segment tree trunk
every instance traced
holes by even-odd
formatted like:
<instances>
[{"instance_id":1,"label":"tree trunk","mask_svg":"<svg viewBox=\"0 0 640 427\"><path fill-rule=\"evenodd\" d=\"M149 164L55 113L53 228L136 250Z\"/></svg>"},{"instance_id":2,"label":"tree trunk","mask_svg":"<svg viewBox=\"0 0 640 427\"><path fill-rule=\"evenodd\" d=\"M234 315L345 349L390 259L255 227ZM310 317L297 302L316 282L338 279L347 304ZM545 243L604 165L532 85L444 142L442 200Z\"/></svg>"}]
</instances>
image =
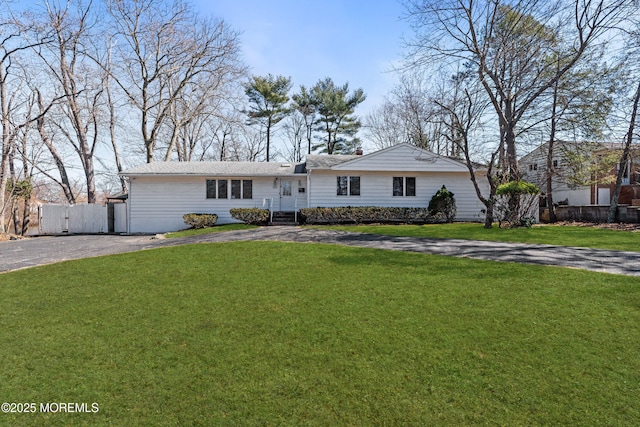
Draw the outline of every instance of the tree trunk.
<instances>
[{"instance_id":1,"label":"tree trunk","mask_svg":"<svg viewBox=\"0 0 640 427\"><path fill-rule=\"evenodd\" d=\"M8 153L5 145L8 146L9 142L7 137L5 140L5 133L3 130L3 139L2 156L0 164L0 233L6 233L5 224L5 214L6 200L5 195L7 187L8 177Z\"/></svg>"},{"instance_id":2,"label":"tree trunk","mask_svg":"<svg viewBox=\"0 0 640 427\"><path fill-rule=\"evenodd\" d=\"M85 176L87 189L87 199L89 204L96 203L95 174L93 160L93 149L98 135L94 135L94 144L90 144L87 128L91 122L97 120L95 103L90 109L91 118L87 119L83 115L84 106L80 98L80 91L78 91L78 71L75 67L78 56L78 39L83 33L85 23L83 18L78 23L78 30L72 34L76 36L69 42L64 33L67 29L62 24L58 16L54 16L57 40L58 58L58 77L63 90L65 103L69 111L69 118L72 127L75 132L75 141L71 141L79 156ZM69 62L67 58L68 52L72 55ZM97 132L97 126L94 126L94 132ZM95 101L99 95L95 95Z\"/></svg>"},{"instance_id":3,"label":"tree trunk","mask_svg":"<svg viewBox=\"0 0 640 427\"><path fill-rule=\"evenodd\" d=\"M59 173L61 181L60 184L67 200L69 204L75 204L76 200L72 190L71 184L62 158L49 138L45 129L44 128L44 117L42 114L44 110L40 94L38 92L38 102L41 114L36 123L40 136L42 141L48 149L53 158Z\"/></svg>"},{"instance_id":4,"label":"tree trunk","mask_svg":"<svg viewBox=\"0 0 640 427\"><path fill-rule=\"evenodd\" d=\"M123 169L121 159L118 148L115 131L116 125L116 117L115 108L111 93L110 73L111 61L111 49L109 49L108 56L108 63L109 71L105 75L105 86L109 111L109 132L116 165L118 173L122 172ZM120 186L123 193L127 192L126 180L124 176L119 175Z\"/></svg>"},{"instance_id":5,"label":"tree trunk","mask_svg":"<svg viewBox=\"0 0 640 427\"><path fill-rule=\"evenodd\" d=\"M20 223L19 206L15 205L16 201L14 200L12 203L12 217L14 232L15 235L20 235L21 225Z\"/></svg>"},{"instance_id":6,"label":"tree trunk","mask_svg":"<svg viewBox=\"0 0 640 427\"><path fill-rule=\"evenodd\" d=\"M556 128L556 118L558 89L558 80L554 85L552 107L551 122L550 135L548 145L546 164L546 195L547 205L549 212L549 219L550 223L555 223L557 219L555 214L555 210L553 198L553 177L555 173L553 162L554 147Z\"/></svg>"},{"instance_id":7,"label":"tree trunk","mask_svg":"<svg viewBox=\"0 0 640 427\"><path fill-rule=\"evenodd\" d=\"M23 202L22 228L21 232L20 234L24 236L28 234L28 231L30 223L30 199L25 198Z\"/></svg>"},{"instance_id":8,"label":"tree trunk","mask_svg":"<svg viewBox=\"0 0 640 427\"><path fill-rule=\"evenodd\" d=\"M633 140L633 135L637 114L638 106L640 102L640 82L638 82L638 86L635 94L628 132L626 136L625 144L619 165L614 192L612 196L607 222L612 223L616 221L618 202L619 195L621 189L623 176L627 165L630 151L630 147Z\"/></svg>"},{"instance_id":9,"label":"tree trunk","mask_svg":"<svg viewBox=\"0 0 640 427\"><path fill-rule=\"evenodd\" d=\"M266 131L266 162L270 162L270 145L271 125L271 117L268 118L268 119Z\"/></svg>"},{"instance_id":10,"label":"tree trunk","mask_svg":"<svg viewBox=\"0 0 640 427\"><path fill-rule=\"evenodd\" d=\"M154 147L152 142L147 142L146 144L145 142L146 152L146 162L148 163L152 163L153 161L154 151Z\"/></svg>"},{"instance_id":11,"label":"tree trunk","mask_svg":"<svg viewBox=\"0 0 640 427\"><path fill-rule=\"evenodd\" d=\"M10 125L9 120L9 114L5 70L3 66L0 69L0 107L2 131L0 166L0 233L6 233L5 222L5 210L6 204L5 195L7 187L9 168L9 156L11 149L12 141L9 130Z\"/></svg>"},{"instance_id":12,"label":"tree trunk","mask_svg":"<svg viewBox=\"0 0 640 427\"><path fill-rule=\"evenodd\" d=\"M493 225L494 219L494 203L492 199L489 199L485 205L486 209L484 225L483 227L486 229L491 229Z\"/></svg>"},{"instance_id":13,"label":"tree trunk","mask_svg":"<svg viewBox=\"0 0 640 427\"><path fill-rule=\"evenodd\" d=\"M90 204L94 204L97 200L95 186L95 173L94 169L92 156L87 153L83 153L83 165L85 174L87 189L87 202Z\"/></svg>"}]
</instances>

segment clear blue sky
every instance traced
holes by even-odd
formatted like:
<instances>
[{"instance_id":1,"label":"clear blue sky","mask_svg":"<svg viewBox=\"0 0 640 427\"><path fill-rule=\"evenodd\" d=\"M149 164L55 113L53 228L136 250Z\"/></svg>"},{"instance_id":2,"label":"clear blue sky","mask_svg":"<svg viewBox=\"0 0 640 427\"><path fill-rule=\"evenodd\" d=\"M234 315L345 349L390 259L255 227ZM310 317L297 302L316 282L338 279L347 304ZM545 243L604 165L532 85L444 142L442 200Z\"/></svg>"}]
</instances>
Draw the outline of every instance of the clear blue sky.
<instances>
[{"instance_id":1,"label":"clear blue sky","mask_svg":"<svg viewBox=\"0 0 640 427\"><path fill-rule=\"evenodd\" d=\"M397 80L396 74L388 71L400 60L402 52L402 35L409 33L408 24L400 18L405 10L398 0L271 0L196 0L194 4L202 12L224 19L234 29L241 32L244 59L253 74L262 75L269 74L291 76L293 83L293 90L297 92L300 85L311 86L324 77L331 77L336 84L349 83L350 89L362 87L368 98L355 113L361 116L378 106Z\"/></svg>"}]
</instances>

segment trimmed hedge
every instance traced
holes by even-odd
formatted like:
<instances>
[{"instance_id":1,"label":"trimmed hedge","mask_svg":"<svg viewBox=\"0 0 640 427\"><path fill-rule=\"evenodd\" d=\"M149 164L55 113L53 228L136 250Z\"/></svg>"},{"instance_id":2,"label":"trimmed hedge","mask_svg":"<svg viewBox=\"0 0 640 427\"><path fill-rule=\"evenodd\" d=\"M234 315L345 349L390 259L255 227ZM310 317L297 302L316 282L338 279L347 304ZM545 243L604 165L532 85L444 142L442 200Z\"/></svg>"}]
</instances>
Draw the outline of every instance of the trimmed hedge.
<instances>
[{"instance_id":1,"label":"trimmed hedge","mask_svg":"<svg viewBox=\"0 0 640 427\"><path fill-rule=\"evenodd\" d=\"M185 223L195 229L200 229L214 226L216 224L218 217L216 214L196 213L191 213L183 215L183 219Z\"/></svg>"},{"instance_id":2,"label":"trimmed hedge","mask_svg":"<svg viewBox=\"0 0 640 427\"><path fill-rule=\"evenodd\" d=\"M269 210L265 209L253 208L234 208L230 210L231 216L235 219L243 222L247 224L259 225L268 223L270 214Z\"/></svg>"},{"instance_id":3,"label":"trimmed hedge","mask_svg":"<svg viewBox=\"0 0 640 427\"><path fill-rule=\"evenodd\" d=\"M329 207L307 208L300 209L301 219L308 224L329 224L352 223L441 223L447 221L443 214L430 215L427 208L385 207L368 206L366 207Z\"/></svg>"}]
</instances>

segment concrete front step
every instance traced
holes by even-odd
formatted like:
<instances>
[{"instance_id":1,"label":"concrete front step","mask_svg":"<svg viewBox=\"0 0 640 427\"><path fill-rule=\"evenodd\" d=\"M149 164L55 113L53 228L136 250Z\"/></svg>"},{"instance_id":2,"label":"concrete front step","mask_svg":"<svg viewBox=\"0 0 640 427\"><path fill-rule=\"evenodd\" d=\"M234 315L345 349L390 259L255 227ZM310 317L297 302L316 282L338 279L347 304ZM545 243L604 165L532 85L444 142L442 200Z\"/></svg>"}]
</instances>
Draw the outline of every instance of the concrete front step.
<instances>
[{"instance_id":1,"label":"concrete front step","mask_svg":"<svg viewBox=\"0 0 640 427\"><path fill-rule=\"evenodd\" d=\"M284 211L275 211L272 215L272 220L269 225L297 225L295 212Z\"/></svg>"}]
</instances>

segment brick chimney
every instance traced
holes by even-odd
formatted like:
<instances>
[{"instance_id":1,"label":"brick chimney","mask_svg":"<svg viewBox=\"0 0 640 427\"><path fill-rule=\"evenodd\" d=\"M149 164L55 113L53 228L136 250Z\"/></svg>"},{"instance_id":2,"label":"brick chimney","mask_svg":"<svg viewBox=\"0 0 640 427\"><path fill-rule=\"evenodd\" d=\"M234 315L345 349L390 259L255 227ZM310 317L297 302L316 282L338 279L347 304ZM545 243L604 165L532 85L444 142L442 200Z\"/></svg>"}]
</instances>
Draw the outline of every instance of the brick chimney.
<instances>
[{"instance_id":1,"label":"brick chimney","mask_svg":"<svg viewBox=\"0 0 640 427\"><path fill-rule=\"evenodd\" d=\"M363 151L362 147L357 147L355 151L355 155L359 155L359 156L363 155Z\"/></svg>"}]
</instances>

